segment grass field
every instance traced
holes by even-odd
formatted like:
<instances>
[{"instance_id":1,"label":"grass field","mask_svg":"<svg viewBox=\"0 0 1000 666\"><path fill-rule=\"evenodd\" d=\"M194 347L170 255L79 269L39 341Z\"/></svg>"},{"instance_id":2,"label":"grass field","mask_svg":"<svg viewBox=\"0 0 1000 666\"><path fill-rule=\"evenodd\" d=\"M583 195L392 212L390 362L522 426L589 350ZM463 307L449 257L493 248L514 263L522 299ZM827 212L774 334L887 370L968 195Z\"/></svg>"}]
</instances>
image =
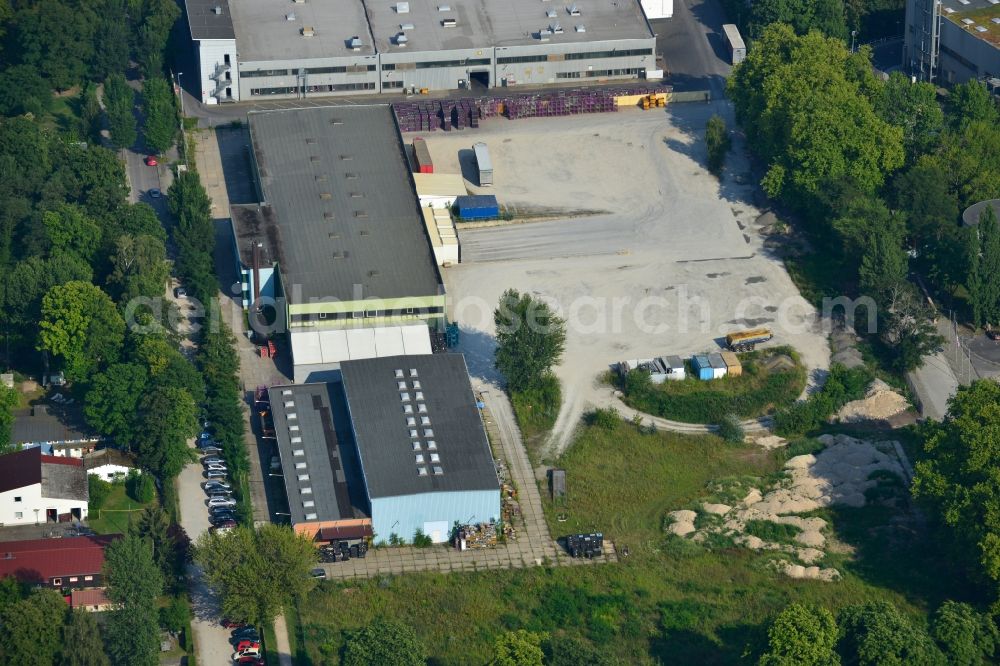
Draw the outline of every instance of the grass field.
<instances>
[{"instance_id":1,"label":"grass field","mask_svg":"<svg viewBox=\"0 0 1000 666\"><path fill-rule=\"evenodd\" d=\"M674 420L693 423L715 423L728 413L743 418L756 418L797 400L806 384L806 372L794 351L787 347L778 347L738 355L744 370L737 376L728 376L703 382L689 371L686 379L653 384L642 371L633 371L622 382L625 403L637 410ZM779 355L786 355L794 361L794 367L770 370L766 366L766 360Z\"/></svg>"},{"instance_id":2,"label":"grass field","mask_svg":"<svg viewBox=\"0 0 1000 666\"><path fill-rule=\"evenodd\" d=\"M491 657L493 640L504 629L524 628L579 637L622 663L732 664L759 653L769 620L790 601L817 603L832 609L869 599L887 599L918 619L942 599L949 576L937 576L943 583L925 580L912 570L932 553L919 543L905 548L902 533L888 540L880 530L893 516L884 508L829 513L843 547L834 563L845 575L838 583L794 581L769 570L766 556L739 549L712 551L690 542L663 536L665 512L689 506L709 494L708 484L723 477L772 475L784 464L782 456L746 446L727 445L717 438L644 433L624 422L611 431L587 426L558 464L567 470L568 497L562 507L545 506L552 527L559 534L597 529L632 553L618 564L458 574L411 574L352 583L326 582L300 605L301 628L310 664L336 664L345 634L382 615L412 625L436 664L486 664ZM906 552L907 567L898 566L899 552ZM555 522L555 513L566 513L566 522Z\"/></svg>"},{"instance_id":3,"label":"grass field","mask_svg":"<svg viewBox=\"0 0 1000 666\"><path fill-rule=\"evenodd\" d=\"M136 501L127 495L124 482L115 485L99 511L94 513L88 517L87 524L98 534L116 533L126 533L131 520L136 520L146 505Z\"/></svg>"}]
</instances>

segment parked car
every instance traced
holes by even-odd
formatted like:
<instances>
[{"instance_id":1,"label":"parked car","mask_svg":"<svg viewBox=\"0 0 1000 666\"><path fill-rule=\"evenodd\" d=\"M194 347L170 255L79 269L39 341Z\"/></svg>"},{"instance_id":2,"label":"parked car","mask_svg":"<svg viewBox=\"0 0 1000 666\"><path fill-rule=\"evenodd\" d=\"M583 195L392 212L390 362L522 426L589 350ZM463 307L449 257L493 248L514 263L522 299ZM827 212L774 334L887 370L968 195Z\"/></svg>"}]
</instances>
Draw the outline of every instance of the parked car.
<instances>
[{"instance_id":1,"label":"parked car","mask_svg":"<svg viewBox=\"0 0 1000 666\"><path fill-rule=\"evenodd\" d=\"M280 457L276 455L271 456L270 463L270 472L276 472L281 471L282 467L281 464Z\"/></svg>"},{"instance_id":2,"label":"parked car","mask_svg":"<svg viewBox=\"0 0 1000 666\"><path fill-rule=\"evenodd\" d=\"M203 486L206 491L214 490L227 491L231 491L231 485L225 482L215 480L204 482Z\"/></svg>"},{"instance_id":3,"label":"parked car","mask_svg":"<svg viewBox=\"0 0 1000 666\"><path fill-rule=\"evenodd\" d=\"M222 453L222 449L213 443L208 443L204 445L199 445L199 449L201 453L208 455L217 455Z\"/></svg>"},{"instance_id":4,"label":"parked car","mask_svg":"<svg viewBox=\"0 0 1000 666\"><path fill-rule=\"evenodd\" d=\"M211 515L209 520L213 527L220 527L228 523L232 523L236 525L236 514L228 511L227 513L215 514Z\"/></svg>"},{"instance_id":5,"label":"parked car","mask_svg":"<svg viewBox=\"0 0 1000 666\"><path fill-rule=\"evenodd\" d=\"M147 166L158 166L158 160L156 156L152 155L148 155L144 161Z\"/></svg>"},{"instance_id":6,"label":"parked car","mask_svg":"<svg viewBox=\"0 0 1000 666\"><path fill-rule=\"evenodd\" d=\"M248 625L244 625L232 630L232 638L235 639L249 638L253 640L260 640L260 636L259 633L255 627Z\"/></svg>"},{"instance_id":7,"label":"parked car","mask_svg":"<svg viewBox=\"0 0 1000 666\"><path fill-rule=\"evenodd\" d=\"M161 191L157 188L152 188L147 191L147 193L152 199L157 199L161 197Z\"/></svg>"},{"instance_id":8,"label":"parked car","mask_svg":"<svg viewBox=\"0 0 1000 666\"><path fill-rule=\"evenodd\" d=\"M211 440L211 433L207 430L207 426L199 435L199 440L202 441Z\"/></svg>"},{"instance_id":9,"label":"parked car","mask_svg":"<svg viewBox=\"0 0 1000 666\"><path fill-rule=\"evenodd\" d=\"M316 579L322 580L326 579L326 571L322 568L315 568L310 571L311 576Z\"/></svg>"},{"instance_id":10,"label":"parked car","mask_svg":"<svg viewBox=\"0 0 1000 666\"><path fill-rule=\"evenodd\" d=\"M242 639L237 642L234 649L238 652L241 652L250 649L260 650L261 645L259 641L248 639Z\"/></svg>"},{"instance_id":11,"label":"parked car","mask_svg":"<svg viewBox=\"0 0 1000 666\"><path fill-rule=\"evenodd\" d=\"M208 506L211 507L233 507L236 505L236 501L229 497L213 497L208 500Z\"/></svg>"},{"instance_id":12,"label":"parked car","mask_svg":"<svg viewBox=\"0 0 1000 666\"><path fill-rule=\"evenodd\" d=\"M206 465L211 464L225 464L225 460L215 455L207 455L201 459L202 464Z\"/></svg>"},{"instance_id":13,"label":"parked car","mask_svg":"<svg viewBox=\"0 0 1000 666\"><path fill-rule=\"evenodd\" d=\"M206 470L204 476L208 479L223 479L228 477L228 472L224 470Z\"/></svg>"},{"instance_id":14,"label":"parked car","mask_svg":"<svg viewBox=\"0 0 1000 666\"><path fill-rule=\"evenodd\" d=\"M205 465L206 470L211 471L217 471L226 472L229 470L225 464L217 463Z\"/></svg>"},{"instance_id":15,"label":"parked car","mask_svg":"<svg viewBox=\"0 0 1000 666\"><path fill-rule=\"evenodd\" d=\"M252 657L259 658L261 654L259 649L248 648L248 649L241 651L234 652L232 656L233 661L237 661L243 657Z\"/></svg>"}]
</instances>

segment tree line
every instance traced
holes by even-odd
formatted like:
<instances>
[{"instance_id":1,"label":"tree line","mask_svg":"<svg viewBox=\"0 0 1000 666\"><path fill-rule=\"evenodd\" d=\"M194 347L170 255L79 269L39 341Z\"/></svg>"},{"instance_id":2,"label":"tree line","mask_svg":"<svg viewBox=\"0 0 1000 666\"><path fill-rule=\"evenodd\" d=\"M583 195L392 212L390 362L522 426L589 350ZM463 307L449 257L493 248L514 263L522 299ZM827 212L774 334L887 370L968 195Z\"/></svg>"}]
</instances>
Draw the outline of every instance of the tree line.
<instances>
[{"instance_id":1,"label":"tree line","mask_svg":"<svg viewBox=\"0 0 1000 666\"><path fill-rule=\"evenodd\" d=\"M1000 291L984 279L1000 264L1000 237L990 216L971 229L959 225L959 211L976 201L1000 196L1000 117L985 88L978 81L956 86L942 111L932 85L912 82L896 72L885 82L874 76L867 48L852 54L842 41L812 31L802 36L786 24L773 24L765 28L743 63L736 67L728 88L751 149L767 167L761 184L767 194L799 215L814 245L825 249L810 261L829 267L822 279L823 295L868 295L875 301L875 311L860 314L877 318L876 344L887 360L901 372L918 366L922 356L940 344L928 306L910 279L912 271L924 276L931 288L953 300L973 324L984 324L1000 307Z\"/></svg>"}]
</instances>

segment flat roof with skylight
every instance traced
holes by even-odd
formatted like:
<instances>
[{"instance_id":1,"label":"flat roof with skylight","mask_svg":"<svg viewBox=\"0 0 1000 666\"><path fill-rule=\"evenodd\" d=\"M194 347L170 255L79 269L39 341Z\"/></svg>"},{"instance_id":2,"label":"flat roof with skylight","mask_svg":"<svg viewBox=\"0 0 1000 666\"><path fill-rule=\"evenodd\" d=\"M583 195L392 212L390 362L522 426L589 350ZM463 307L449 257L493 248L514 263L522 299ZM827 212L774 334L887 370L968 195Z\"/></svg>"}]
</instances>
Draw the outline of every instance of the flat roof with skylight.
<instances>
[{"instance_id":1,"label":"flat roof with skylight","mask_svg":"<svg viewBox=\"0 0 1000 666\"><path fill-rule=\"evenodd\" d=\"M342 386L349 406L351 421L368 495L371 499L427 493L500 490L492 455L470 382L464 356L460 354L434 354L388 357L347 361L341 364Z\"/></svg>"},{"instance_id":2,"label":"flat roof with skylight","mask_svg":"<svg viewBox=\"0 0 1000 666\"><path fill-rule=\"evenodd\" d=\"M942 5L942 15L968 32L1000 48L1000 0L943 0Z\"/></svg>"},{"instance_id":3,"label":"flat roof with skylight","mask_svg":"<svg viewBox=\"0 0 1000 666\"><path fill-rule=\"evenodd\" d=\"M637 0L570 0L543 2L536 0L511 0L499 3L486 0L384 0L368 4L368 18L377 49L383 54L411 51L439 51L493 47L542 45L553 46L562 43L581 43L607 40L650 39L653 35ZM399 35L406 35L400 44ZM561 28L562 33L550 29Z\"/></svg>"},{"instance_id":4,"label":"flat roof with skylight","mask_svg":"<svg viewBox=\"0 0 1000 666\"><path fill-rule=\"evenodd\" d=\"M309 0L305 2L277 2L273 0L237 0L232 7L232 18L239 44L239 62L256 61L311 59L357 55L374 55L363 3L358 0ZM352 46L352 38L359 41Z\"/></svg>"}]
</instances>

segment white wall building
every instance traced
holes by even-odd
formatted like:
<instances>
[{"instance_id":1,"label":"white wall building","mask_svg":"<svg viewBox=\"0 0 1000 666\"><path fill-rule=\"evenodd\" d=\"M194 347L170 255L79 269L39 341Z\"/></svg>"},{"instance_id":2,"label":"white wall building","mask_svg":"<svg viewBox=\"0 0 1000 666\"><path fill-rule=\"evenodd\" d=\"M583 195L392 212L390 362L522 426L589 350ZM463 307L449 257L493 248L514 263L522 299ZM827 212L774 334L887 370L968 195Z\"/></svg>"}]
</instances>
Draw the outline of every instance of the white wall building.
<instances>
[{"instance_id":1,"label":"white wall building","mask_svg":"<svg viewBox=\"0 0 1000 666\"><path fill-rule=\"evenodd\" d=\"M89 495L87 476L82 460L69 457L44 456L40 447L35 447L0 456L0 525L32 524L87 519Z\"/></svg>"},{"instance_id":2,"label":"white wall building","mask_svg":"<svg viewBox=\"0 0 1000 666\"><path fill-rule=\"evenodd\" d=\"M131 470L139 471L131 457L119 450L105 448L84 456L84 465L88 475L94 475L106 481L111 482L124 480Z\"/></svg>"},{"instance_id":3,"label":"white wall building","mask_svg":"<svg viewBox=\"0 0 1000 666\"><path fill-rule=\"evenodd\" d=\"M239 100L239 74L237 56L236 39L228 0L187 2L188 21L198 63L198 70L197 74L200 86L196 93L200 92L200 100L206 104L217 104L221 102ZM191 83L185 79L180 83Z\"/></svg>"}]
</instances>

